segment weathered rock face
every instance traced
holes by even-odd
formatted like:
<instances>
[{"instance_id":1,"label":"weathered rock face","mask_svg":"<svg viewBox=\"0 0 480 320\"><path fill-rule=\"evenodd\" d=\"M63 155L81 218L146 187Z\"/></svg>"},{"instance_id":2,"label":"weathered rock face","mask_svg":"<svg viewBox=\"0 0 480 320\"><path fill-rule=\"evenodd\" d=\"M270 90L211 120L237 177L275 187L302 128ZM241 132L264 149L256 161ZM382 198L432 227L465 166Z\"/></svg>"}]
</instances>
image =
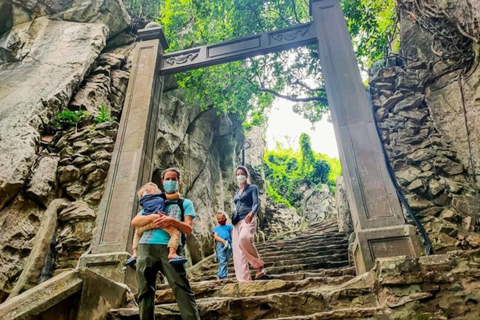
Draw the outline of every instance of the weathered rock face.
<instances>
[{"instance_id":1,"label":"weathered rock face","mask_svg":"<svg viewBox=\"0 0 480 320\"><path fill-rule=\"evenodd\" d=\"M354 230L354 228L351 213L347 196L346 188L345 183L343 176L338 176L336 182L336 192L335 199L336 209L339 231L347 234L351 234Z\"/></svg>"},{"instance_id":2,"label":"weathered rock face","mask_svg":"<svg viewBox=\"0 0 480 320\"><path fill-rule=\"evenodd\" d=\"M94 1L88 0L66 1L30 0L19 0L15 1L11 1L9 6L5 5L4 17L5 25L4 30L0 29L0 34L8 30L8 26L15 26L39 17L45 16L49 16L55 19L74 22L102 24L108 26L108 32L109 38L118 34L126 28L131 23L131 19L122 1L118 0L104 0Z\"/></svg>"},{"instance_id":3,"label":"weathered rock face","mask_svg":"<svg viewBox=\"0 0 480 320\"><path fill-rule=\"evenodd\" d=\"M432 33L419 27L417 23L411 21L409 12L417 10L409 1L402 1L401 40L402 55L409 59L404 63L394 62L392 66L374 71L371 81L372 100L376 118L383 142L396 177L411 207L420 218L428 233L435 252L442 252L459 248L468 248L475 247L475 241L469 242L467 236L477 237L480 208L478 197L477 160L479 156L478 143L480 137L476 124L480 119L475 110L479 84L477 71L473 71L472 76L461 75L463 69L457 67L451 68L459 61L438 58L437 51L443 46L446 53L449 49L448 44L436 41ZM451 17L443 17L442 26L454 34L458 39L462 39L462 34L448 21L462 18L452 13ZM456 3L451 3L448 10L455 12L463 10L464 2L455 9ZM472 15L465 15L466 22ZM447 8L439 6L439 12Z\"/></svg>"},{"instance_id":4,"label":"weathered rock face","mask_svg":"<svg viewBox=\"0 0 480 320\"><path fill-rule=\"evenodd\" d=\"M308 189L303 192L303 197L301 205L302 216L310 223L326 220L335 214L335 198L329 189L328 184L323 184L314 189Z\"/></svg>"},{"instance_id":5,"label":"weathered rock face","mask_svg":"<svg viewBox=\"0 0 480 320\"><path fill-rule=\"evenodd\" d=\"M293 236L293 231L297 231L302 225L305 220L297 212L294 208L288 208L285 204L273 202L268 196L266 197L267 203L265 210L264 221L264 228L263 230L267 238L271 238L287 236L290 232Z\"/></svg>"},{"instance_id":6,"label":"weathered rock face","mask_svg":"<svg viewBox=\"0 0 480 320\"><path fill-rule=\"evenodd\" d=\"M245 163L250 175L250 181L257 186L259 190L260 208L258 213L259 221L259 228L264 229L266 220L265 217L265 211L269 200L267 196L265 176L263 169L263 159L266 149L266 144L264 138L264 133L262 127L252 127L247 133L245 141Z\"/></svg>"},{"instance_id":7,"label":"weathered rock face","mask_svg":"<svg viewBox=\"0 0 480 320\"><path fill-rule=\"evenodd\" d=\"M84 128L58 131L52 136L50 122L58 112L67 108L88 110L93 117L103 104L115 113L120 114L128 77L127 57L130 48L109 49L117 53L101 53L106 44L106 40L128 27L129 17L120 1L85 1L71 2L15 1L1 7L9 9L0 14L6 18L0 25L0 223L2 231L0 250L0 302L5 299L14 286L30 253L46 209L53 199L64 196L73 201L69 213L59 212L54 235L49 241L56 244L56 248L46 260L47 279L55 269L74 267L78 258L90 245L97 207L103 192L104 182L109 165L118 123L89 124ZM30 285L40 280L28 278ZM34 274L39 274L41 270L35 270Z\"/></svg>"},{"instance_id":8,"label":"weathered rock face","mask_svg":"<svg viewBox=\"0 0 480 320\"><path fill-rule=\"evenodd\" d=\"M61 106L65 106L72 95L75 88L81 81L105 44L105 38L107 30L105 26L95 24L91 25L58 21L52 21L44 17L16 27L9 33L19 39L17 56L22 62L0 65L0 76L2 83L0 90L0 125L1 129L0 150L0 209L17 193L25 183L35 159L40 138L40 134Z\"/></svg>"},{"instance_id":9,"label":"weathered rock face","mask_svg":"<svg viewBox=\"0 0 480 320\"><path fill-rule=\"evenodd\" d=\"M233 195L237 187L234 180L234 169L239 162L240 148L244 138L241 123L233 116L223 115L217 115L214 109L202 112L198 106L187 105L183 102L184 98L181 89L164 93L160 110L159 130L156 146L156 167L164 169L172 166L180 168L182 173L180 191L183 196L193 201L197 215L194 225L194 232L187 239L189 253L193 264L213 253L214 245L211 231L216 224L216 212L221 209L229 213L233 212Z\"/></svg>"},{"instance_id":10,"label":"weathered rock face","mask_svg":"<svg viewBox=\"0 0 480 320\"><path fill-rule=\"evenodd\" d=\"M12 289L16 280L22 272L26 258L28 257L34 244L35 237L42 218L43 211L37 203L31 200L25 198L23 194L18 194L0 214L0 242L0 301L4 300Z\"/></svg>"}]
</instances>

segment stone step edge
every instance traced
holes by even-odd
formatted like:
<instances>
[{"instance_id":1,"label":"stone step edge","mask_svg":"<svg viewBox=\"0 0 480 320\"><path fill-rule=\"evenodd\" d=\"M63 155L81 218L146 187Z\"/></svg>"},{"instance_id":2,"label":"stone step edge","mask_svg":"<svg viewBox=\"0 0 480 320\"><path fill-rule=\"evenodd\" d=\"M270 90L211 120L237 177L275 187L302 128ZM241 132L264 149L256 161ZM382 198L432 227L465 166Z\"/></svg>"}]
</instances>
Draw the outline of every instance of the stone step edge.
<instances>
[{"instance_id":1,"label":"stone step edge","mask_svg":"<svg viewBox=\"0 0 480 320\"><path fill-rule=\"evenodd\" d=\"M346 266L344 267L329 269L306 270L297 272L291 272L280 274L270 274L270 280L278 279L283 280L282 278L294 277L300 275L306 276L302 280L313 278L334 278L344 276L355 276L355 267ZM190 280L190 284L199 284L207 282L216 281L212 279L213 280L191 281ZM169 288L169 285L165 283L166 284L157 284L157 290ZM230 279L236 281L233 274ZM254 273L254 271L251 272Z\"/></svg>"},{"instance_id":2,"label":"stone step edge","mask_svg":"<svg viewBox=\"0 0 480 320\"><path fill-rule=\"evenodd\" d=\"M383 308L346 308L344 309L340 309L329 311L321 312L303 316L297 316L285 317L270 319L273 320L314 320L347 319L351 318L360 319L377 315L383 315L389 313Z\"/></svg>"},{"instance_id":3,"label":"stone step edge","mask_svg":"<svg viewBox=\"0 0 480 320\"><path fill-rule=\"evenodd\" d=\"M262 280L252 281L258 287L264 285L264 295L276 293L286 293L315 290L329 291L334 289L353 279L353 276L345 275L347 276L333 277L326 277L308 278L300 280L284 280L280 279ZM206 283L191 283L192 290L196 296L200 295L205 297L234 298L262 296L261 291L249 289L251 295L247 296L238 295L241 292L247 290L247 286L244 282L240 284L236 281L228 281L222 282L218 281L210 281L209 286L205 289ZM166 295L172 295L172 303L176 300L173 296L172 289L168 287L164 287L164 288L156 290L156 301L165 296ZM227 295L223 295L229 293L227 287L234 288L229 290L237 295L239 296ZM275 285L267 290L268 284L271 280ZM165 301L161 303L171 303ZM214 294L214 296L209 296L210 294ZM330 278L332 282L328 282Z\"/></svg>"},{"instance_id":4,"label":"stone step edge","mask_svg":"<svg viewBox=\"0 0 480 320\"><path fill-rule=\"evenodd\" d=\"M348 252L343 253L339 253L333 254L329 253L324 255L312 255L308 257L304 257L289 259L281 259L281 256L276 257L276 259L264 259L261 255L260 257L265 263L265 267L276 267L280 266L291 265L310 264L312 260L320 260L333 262L340 261L338 260L329 260L332 258L348 258ZM218 263L216 263L203 269L199 272L203 273L204 272L218 269ZM233 261L229 261L228 266L230 268L234 267L233 259L230 259Z\"/></svg>"},{"instance_id":5,"label":"stone step edge","mask_svg":"<svg viewBox=\"0 0 480 320\"><path fill-rule=\"evenodd\" d=\"M283 246L297 243L306 241L311 242L316 242L323 241L331 239L340 239L347 238L346 233L332 232L321 234L317 234L301 237L294 238L289 240L281 241L270 242L268 241L257 243L257 247L262 248L272 246Z\"/></svg>"},{"instance_id":6,"label":"stone step edge","mask_svg":"<svg viewBox=\"0 0 480 320\"><path fill-rule=\"evenodd\" d=\"M317 263L311 264L313 263L305 264L286 265L274 266L266 267L267 270L267 274L276 275L284 274L285 273L289 273L296 270L284 271L278 271L284 269L290 269L299 267L301 269L297 269L297 271L302 271L324 269L335 269L349 266L349 260L340 260L338 261L324 261ZM206 269L200 276L197 274L192 274L193 277L197 277L201 278L202 275L207 276L211 276L216 274L216 269L212 270L213 269ZM331 267L312 267L312 265L317 265L320 264L325 264L334 265ZM229 266L228 273L230 274L234 274L234 269ZM255 275L256 271L255 270L251 270L251 274Z\"/></svg>"},{"instance_id":7,"label":"stone step edge","mask_svg":"<svg viewBox=\"0 0 480 320\"><path fill-rule=\"evenodd\" d=\"M230 301L232 302L244 300L264 300L269 297L276 296L292 296L306 294L322 294L326 296L331 295L337 292L350 290L354 291L358 291L362 290L369 291L373 292L373 288L369 287L349 287L339 288L334 286L334 287L325 288L324 290L320 289L316 289L304 290L293 292L285 292L271 293L263 295L231 298L233 297L213 297L196 299L197 306L202 307L201 304L207 304L211 302L217 302ZM159 304L155 305L155 309L163 310L167 310L177 312L178 307L176 303L167 303L165 304ZM124 310L131 312L137 310L138 312L138 307L132 308L124 308L112 309L111 312L121 312Z\"/></svg>"}]
</instances>

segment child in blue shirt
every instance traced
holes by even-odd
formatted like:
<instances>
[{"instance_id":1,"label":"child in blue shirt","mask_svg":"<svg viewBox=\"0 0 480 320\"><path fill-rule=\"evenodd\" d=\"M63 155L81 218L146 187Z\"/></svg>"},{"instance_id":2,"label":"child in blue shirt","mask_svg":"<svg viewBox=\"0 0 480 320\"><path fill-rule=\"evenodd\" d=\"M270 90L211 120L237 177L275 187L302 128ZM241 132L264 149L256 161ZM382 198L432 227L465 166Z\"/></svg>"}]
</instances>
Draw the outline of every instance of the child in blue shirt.
<instances>
[{"instance_id":1,"label":"child in blue shirt","mask_svg":"<svg viewBox=\"0 0 480 320\"><path fill-rule=\"evenodd\" d=\"M217 275L217 280L227 279L228 271L228 262L232 254L232 235L231 235L233 228L231 224L226 225L227 219L227 214L223 211L218 211L217 216L217 220L219 224L213 230L214 237L216 241L216 249L217 259L219 263L219 267Z\"/></svg>"}]
</instances>

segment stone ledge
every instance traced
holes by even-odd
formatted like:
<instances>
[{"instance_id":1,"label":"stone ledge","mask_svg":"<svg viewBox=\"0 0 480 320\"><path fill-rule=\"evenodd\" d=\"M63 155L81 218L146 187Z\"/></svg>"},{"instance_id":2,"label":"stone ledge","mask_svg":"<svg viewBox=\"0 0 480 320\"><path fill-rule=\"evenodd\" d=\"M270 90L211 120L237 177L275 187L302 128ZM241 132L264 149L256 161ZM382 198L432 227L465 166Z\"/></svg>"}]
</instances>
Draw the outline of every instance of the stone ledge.
<instances>
[{"instance_id":1,"label":"stone ledge","mask_svg":"<svg viewBox=\"0 0 480 320\"><path fill-rule=\"evenodd\" d=\"M63 311L68 310L73 310L76 314L75 320L97 320L104 319L109 309L121 306L124 304L126 297L126 288L115 283L105 278L86 268L79 268L68 272L63 273L11 299L0 305L0 319L31 319L39 317L46 318L55 315L57 310Z\"/></svg>"}]
</instances>

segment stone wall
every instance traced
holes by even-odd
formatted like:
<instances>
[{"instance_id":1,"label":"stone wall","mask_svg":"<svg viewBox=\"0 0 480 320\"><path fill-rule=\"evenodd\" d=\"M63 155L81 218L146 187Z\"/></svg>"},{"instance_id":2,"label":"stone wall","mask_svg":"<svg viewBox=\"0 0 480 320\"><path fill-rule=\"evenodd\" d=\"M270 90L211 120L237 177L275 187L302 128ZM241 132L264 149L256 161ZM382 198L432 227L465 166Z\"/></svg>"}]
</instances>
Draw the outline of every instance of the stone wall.
<instances>
[{"instance_id":1,"label":"stone wall","mask_svg":"<svg viewBox=\"0 0 480 320\"><path fill-rule=\"evenodd\" d=\"M478 188L476 163L478 142L476 123L479 118L476 111L478 80L478 69L472 69L454 60L440 57L435 49L448 44L438 42L433 33L419 26L419 22L411 18L415 7L408 1L403 1L401 16L401 47L400 58L386 60L389 66L381 69L373 68L370 79L373 108L384 146L398 182L411 207L419 217L428 233L435 252L439 253L457 248L465 249L479 246L479 223L480 206L478 198ZM450 27L449 32L454 32L455 29L444 16L442 22L444 28ZM462 34L457 29L456 36L461 38Z\"/></svg>"}]
</instances>

